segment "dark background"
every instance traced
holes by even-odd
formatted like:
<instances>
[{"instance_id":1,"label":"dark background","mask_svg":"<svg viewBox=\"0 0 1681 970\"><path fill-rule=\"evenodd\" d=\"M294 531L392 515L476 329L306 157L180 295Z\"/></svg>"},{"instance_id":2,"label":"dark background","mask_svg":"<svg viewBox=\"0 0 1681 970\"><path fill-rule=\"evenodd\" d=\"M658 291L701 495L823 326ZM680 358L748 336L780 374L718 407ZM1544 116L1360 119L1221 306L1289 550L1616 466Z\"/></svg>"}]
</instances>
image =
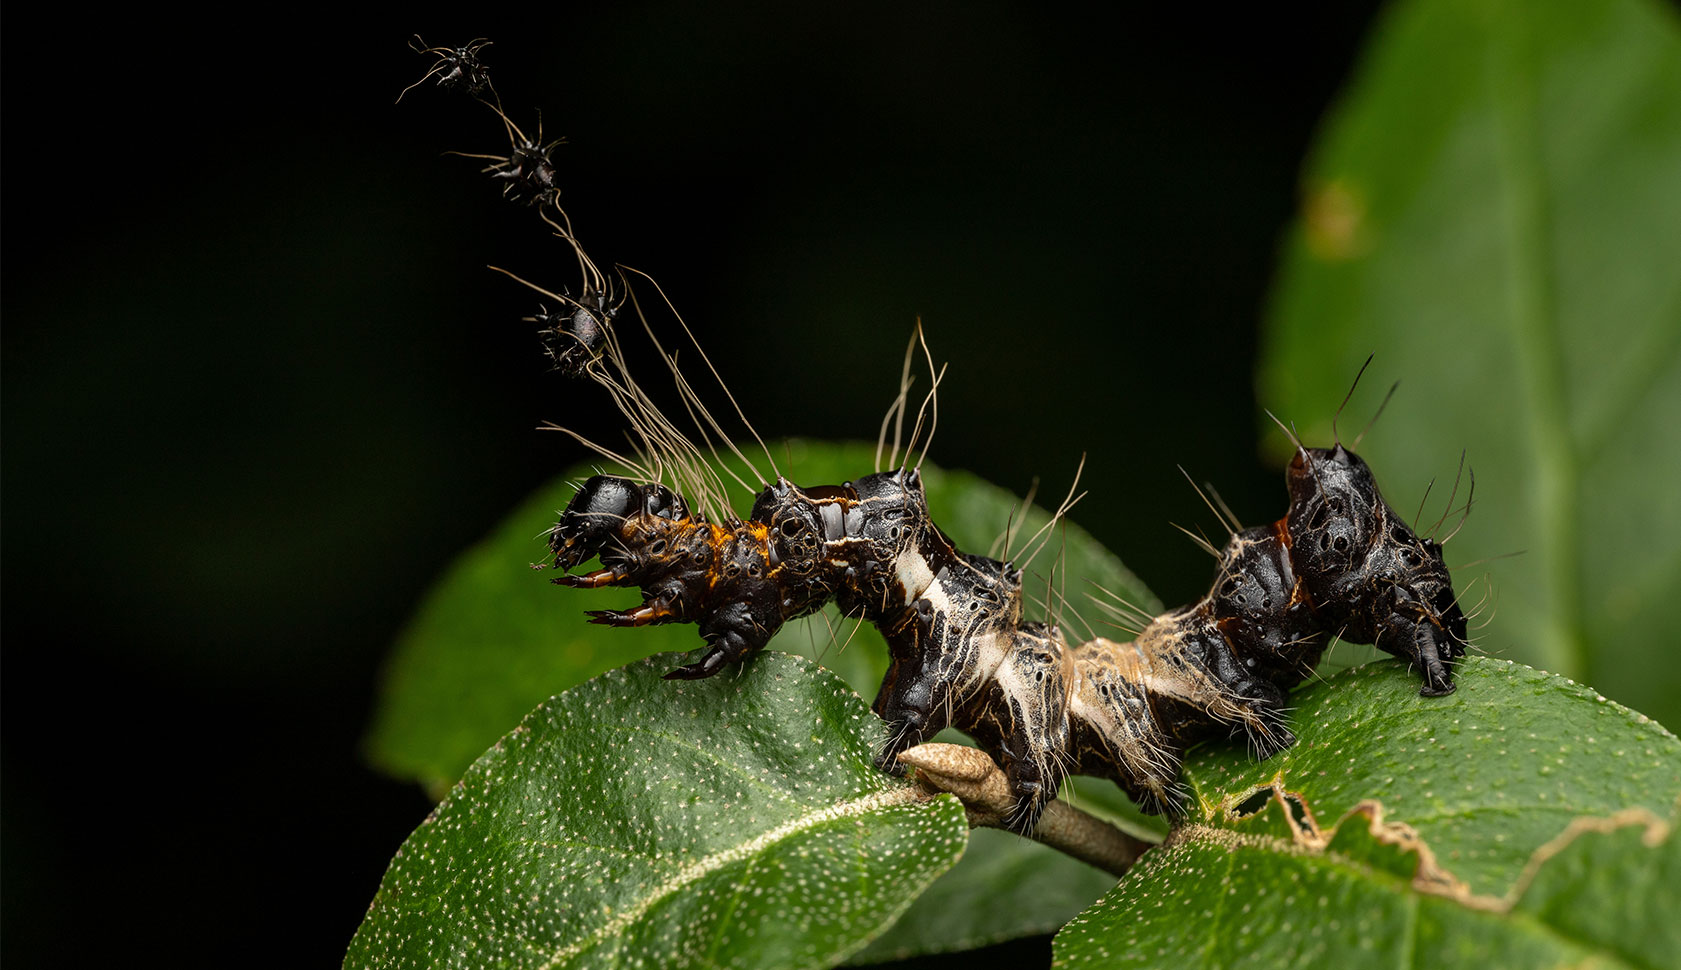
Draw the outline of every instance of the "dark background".
<instances>
[{"instance_id":1,"label":"dark background","mask_svg":"<svg viewBox=\"0 0 1681 970\"><path fill-rule=\"evenodd\" d=\"M1258 461L1252 375L1258 324L1305 152L1370 26L1370 4L1086 15L967 4L803 9L621 5L545 10L499 5L446 18L314 18L293 8L259 28L161 19L154 9L94 20L63 4L39 27L12 30L5 49L3 480L3 957L14 966L75 966L110 957L331 966L339 960L393 851L429 808L419 791L372 774L357 753L382 658L396 631L449 559L581 451L534 425L553 418L613 440L620 424L598 397L547 373L529 323L536 300L485 263L557 286L570 281L566 252L452 150L498 153L506 143L488 112L427 86L391 102L429 63L405 47L410 32L452 45L482 33L499 91L522 125L543 106L573 224L598 261L631 263L661 280L766 436L873 437L919 314L938 359L951 361L933 459L1022 490L1036 473L1059 495L1083 451L1092 495L1075 515L1172 603L1192 598L1207 581L1208 561L1170 527L1206 516L1174 466L1215 482L1246 521L1279 514L1279 478ZM1040 959L1043 939L1006 951Z\"/></svg>"}]
</instances>

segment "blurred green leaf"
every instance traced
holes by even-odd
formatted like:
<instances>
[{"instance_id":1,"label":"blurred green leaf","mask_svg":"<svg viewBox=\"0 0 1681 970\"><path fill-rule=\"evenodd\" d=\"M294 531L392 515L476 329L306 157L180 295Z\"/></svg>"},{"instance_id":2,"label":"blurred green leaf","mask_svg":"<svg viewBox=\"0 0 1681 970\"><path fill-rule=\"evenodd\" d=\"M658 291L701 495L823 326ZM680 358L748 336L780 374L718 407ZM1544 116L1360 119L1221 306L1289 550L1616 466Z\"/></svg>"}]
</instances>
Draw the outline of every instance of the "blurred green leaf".
<instances>
[{"instance_id":1,"label":"blurred green leaf","mask_svg":"<svg viewBox=\"0 0 1681 970\"><path fill-rule=\"evenodd\" d=\"M1340 424L1345 442L1367 421L1387 385L1399 377L1401 390L1361 448L1397 508L1411 516L1432 476L1437 482L1421 521L1427 527L1442 514L1461 448L1477 472L1475 509L1448 554L1466 599L1485 603L1480 649L1570 675L1673 725L1681 723L1681 677L1669 609L1681 596L1681 436L1674 428L1681 411L1681 33L1674 8L1651 0L1415 1L1393 4L1308 165L1300 220L1291 234L1269 317L1259 384L1261 402L1300 428L1308 444L1329 444L1331 418L1367 354L1377 359Z\"/></svg>"},{"instance_id":2,"label":"blurred green leaf","mask_svg":"<svg viewBox=\"0 0 1681 970\"><path fill-rule=\"evenodd\" d=\"M884 726L842 680L802 659L771 652L745 667L739 676L673 684L660 678L677 658L662 655L602 675L546 701L478 760L397 854L346 956L345 967L618 967L627 962L657 966L827 967L886 927L936 876L958 860L968 837L962 806L877 771L870 756L885 741Z\"/></svg>"},{"instance_id":3,"label":"blurred green leaf","mask_svg":"<svg viewBox=\"0 0 1681 970\"><path fill-rule=\"evenodd\" d=\"M1052 849L1001 830L982 828L971 831L969 847L963 858L917 898L893 927L850 958L850 964L870 964L934 953L966 950L1005 940L1057 930L1117 884L1116 876L1074 861Z\"/></svg>"},{"instance_id":4,"label":"blurred green leaf","mask_svg":"<svg viewBox=\"0 0 1681 970\"><path fill-rule=\"evenodd\" d=\"M1297 694L1299 744L1259 765L1224 746L1204 746L1187 759L1185 775L1196 796L1192 815L1099 903L1056 937L1058 965L1214 967L1229 966L1347 967L1413 954L1408 962L1429 966L1531 966L1578 963L1594 955L1615 965L1661 966L1674 956L1673 914L1681 905L1681 860L1667 822L1681 794L1681 741L1651 720L1564 679L1507 662L1473 659L1461 667L1459 692L1447 698L1418 698L1415 675L1391 661L1345 671Z\"/></svg>"}]
</instances>

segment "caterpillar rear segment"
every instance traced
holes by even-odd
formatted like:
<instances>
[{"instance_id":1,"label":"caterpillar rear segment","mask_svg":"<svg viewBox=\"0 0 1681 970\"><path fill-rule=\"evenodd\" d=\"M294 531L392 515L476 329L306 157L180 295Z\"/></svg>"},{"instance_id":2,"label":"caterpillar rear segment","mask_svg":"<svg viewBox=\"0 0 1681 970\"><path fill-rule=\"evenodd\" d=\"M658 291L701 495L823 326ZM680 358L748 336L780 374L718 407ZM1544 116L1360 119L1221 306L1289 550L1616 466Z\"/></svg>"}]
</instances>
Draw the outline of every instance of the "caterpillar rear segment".
<instances>
[{"instance_id":1,"label":"caterpillar rear segment","mask_svg":"<svg viewBox=\"0 0 1681 970\"><path fill-rule=\"evenodd\" d=\"M1184 746L1207 735L1241 734L1263 759L1295 742L1283 718L1287 693L1310 674L1331 636L1371 644L1420 666L1425 696L1452 692L1450 661L1464 655L1467 631L1437 542L1417 537L1383 500L1363 460L1340 447L1299 451L1287 474L1291 510L1277 522L1230 535L1209 593L1195 604L1162 614L1128 644L1102 639L1071 645L1055 626L1022 621L1022 575L1008 563L964 553L932 522L916 471L885 471L840 485L803 489L781 480L760 492L749 518L715 525L691 514L682 498L660 485L598 475L584 484L551 533L556 566L568 570L599 554L601 570L554 580L564 586L636 586L644 595L639 609L592 613L594 621L623 626L693 621L710 647L700 661L673 670L667 677L705 678L761 649L786 622L835 601L844 614L876 624L890 647L889 667L874 707L890 729L878 763L895 771L897 755L949 726L967 731L1001 764L1018 800L1011 827L1029 832L1067 773L1110 777L1150 812L1176 812L1185 804L1177 771Z\"/></svg>"}]
</instances>

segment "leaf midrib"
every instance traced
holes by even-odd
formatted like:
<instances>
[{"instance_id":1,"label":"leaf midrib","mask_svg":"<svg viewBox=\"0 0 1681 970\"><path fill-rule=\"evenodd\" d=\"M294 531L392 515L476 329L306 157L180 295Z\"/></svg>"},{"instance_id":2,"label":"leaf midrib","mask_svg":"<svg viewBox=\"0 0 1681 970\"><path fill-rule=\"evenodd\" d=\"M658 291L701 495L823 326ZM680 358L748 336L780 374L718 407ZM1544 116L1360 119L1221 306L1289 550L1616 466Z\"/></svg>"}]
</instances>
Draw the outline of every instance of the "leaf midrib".
<instances>
[{"instance_id":1,"label":"leaf midrib","mask_svg":"<svg viewBox=\"0 0 1681 970\"><path fill-rule=\"evenodd\" d=\"M794 818L745 841L717 851L682 868L648 890L636 901L590 933L560 948L541 965L541 970L551 970L637 922L659 902L701 879L737 861L756 858L763 851L791 837L827 823L860 816L876 810L912 803L929 797L918 788L906 785L838 803Z\"/></svg>"}]
</instances>

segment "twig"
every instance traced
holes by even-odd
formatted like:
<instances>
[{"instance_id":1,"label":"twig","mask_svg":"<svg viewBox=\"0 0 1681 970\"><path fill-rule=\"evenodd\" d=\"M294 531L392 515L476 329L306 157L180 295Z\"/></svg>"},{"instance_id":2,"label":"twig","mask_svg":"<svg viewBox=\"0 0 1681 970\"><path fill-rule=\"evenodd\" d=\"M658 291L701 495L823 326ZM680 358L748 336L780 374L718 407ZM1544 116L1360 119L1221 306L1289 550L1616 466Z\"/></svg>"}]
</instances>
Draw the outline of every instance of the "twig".
<instances>
[{"instance_id":1,"label":"twig","mask_svg":"<svg viewBox=\"0 0 1681 970\"><path fill-rule=\"evenodd\" d=\"M1003 772L985 752L960 745L930 742L909 749L898 756L900 762L916 769L919 782L932 790L954 794L964 804L971 827L1007 828L1004 819L1016 805ZM1112 825L1059 799L1049 803L1030 837L1077 859L1120 877L1151 844L1126 833Z\"/></svg>"}]
</instances>

